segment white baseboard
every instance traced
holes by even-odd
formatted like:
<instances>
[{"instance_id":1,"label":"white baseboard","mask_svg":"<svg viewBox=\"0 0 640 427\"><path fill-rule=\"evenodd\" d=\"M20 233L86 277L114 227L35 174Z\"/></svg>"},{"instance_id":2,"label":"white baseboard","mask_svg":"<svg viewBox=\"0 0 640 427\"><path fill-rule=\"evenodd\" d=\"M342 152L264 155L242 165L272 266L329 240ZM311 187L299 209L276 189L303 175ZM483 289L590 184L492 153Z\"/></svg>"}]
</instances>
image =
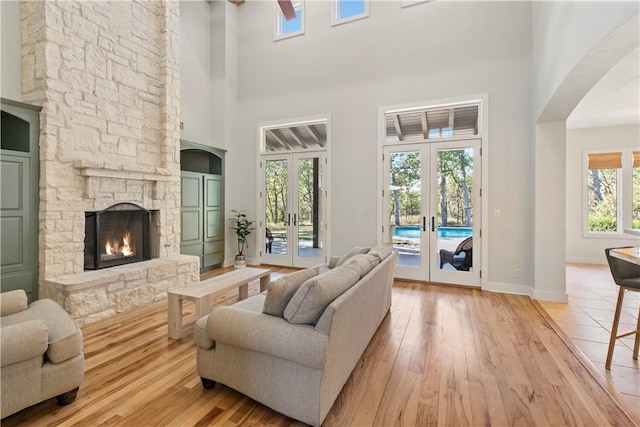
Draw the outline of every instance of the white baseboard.
<instances>
[{"instance_id":1,"label":"white baseboard","mask_svg":"<svg viewBox=\"0 0 640 427\"><path fill-rule=\"evenodd\" d=\"M606 259L603 254L603 257L567 257L565 261L569 263L588 264L603 265L607 265L606 260Z\"/></svg>"},{"instance_id":2,"label":"white baseboard","mask_svg":"<svg viewBox=\"0 0 640 427\"><path fill-rule=\"evenodd\" d=\"M567 293L538 290L534 290L533 298L537 300L564 303L568 303L568 295Z\"/></svg>"},{"instance_id":3,"label":"white baseboard","mask_svg":"<svg viewBox=\"0 0 640 427\"><path fill-rule=\"evenodd\" d=\"M539 300L564 303L568 303L568 296L566 292L558 292L537 290L530 286L498 282L488 282L486 287L481 288L487 291L528 296L533 299Z\"/></svg>"},{"instance_id":4,"label":"white baseboard","mask_svg":"<svg viewBox=\"0 0 640 427\"><path fill-rule=\"evenodd\" d=\"M507 283L501 282L487 282L485 287L482 288L482 290L493 292L505 293L509 294L522 295L533 297L533 290L530 286Z\"/></svg>"}]
</instances>

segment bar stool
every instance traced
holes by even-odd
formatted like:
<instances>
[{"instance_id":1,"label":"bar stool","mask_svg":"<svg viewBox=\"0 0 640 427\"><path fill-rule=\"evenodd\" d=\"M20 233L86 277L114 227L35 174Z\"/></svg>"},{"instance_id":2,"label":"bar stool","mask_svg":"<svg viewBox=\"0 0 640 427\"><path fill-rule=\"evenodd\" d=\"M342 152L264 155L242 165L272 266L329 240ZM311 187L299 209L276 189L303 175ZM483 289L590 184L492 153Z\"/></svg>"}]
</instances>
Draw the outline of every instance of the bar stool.
<instances>
[{"instance_id":1,"label":"bar stool","mask_svg":"<svg viewBox=\"0 0 640 427\"><path fill-rule=\"evenodd\" d=\"M606 369L610 369L616 340L628 336L635 334L635 338L633 355L633 359L637 361L640 344L640 312L639 312L636 330L623 333L619 335L617 334L621 312L623 305L624 295L626 290L635 291L640 291L640 265L635 264L612 256L609 252L614 249L624 249L622 248L607 248L605 252L610 269L612 275L615 283L619 286L619 291L609 345L605 366Z\"/></svg>"}]
</instances>

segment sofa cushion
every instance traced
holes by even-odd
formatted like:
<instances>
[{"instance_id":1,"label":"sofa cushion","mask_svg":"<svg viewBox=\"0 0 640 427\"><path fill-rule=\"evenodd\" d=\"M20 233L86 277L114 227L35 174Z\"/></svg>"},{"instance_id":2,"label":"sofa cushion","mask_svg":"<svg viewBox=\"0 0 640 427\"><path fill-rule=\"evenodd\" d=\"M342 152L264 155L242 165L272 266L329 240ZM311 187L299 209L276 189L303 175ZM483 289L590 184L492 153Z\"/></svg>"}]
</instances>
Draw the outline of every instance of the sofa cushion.
<instances>
[{"instance_id":1,"label":"sofa cushion","mask_svg":"<svg viewBox=\"0 0 640 427\"><path fill-rule=\"evenodd\" d=\"M283 313L287 305L295 293L302 284L309 279L319 274L319 268L310 268L295 272L271 282L267 286L267 291L263 309L264 313L280 317L283 317Z\"/></svg>"},{"instance_id":2,"label":"sofa cushion","mask_svg":"<svg viewBox=\"0 0 640 427\"><path fill-rule=\"evenodd\" d=\"M82 353L82 334L75 322L68 313L52 300L48 299L34 301L26 310L2 318L2 325L16 324L31 320L41 320L47 325L48 331L48 346L46 354L49 360L54 363L60 363L77 355Z\"/></svg>"},{"instance_id":3,"label":"sofa cushion","mask_svg":"<svg viewBox=\"0 0 640 427\"><path fill-rule=\"evenodd\" d=\"M314 325L318 320L328 305L336 298L348 289L360 279L360 275L358 270L354 264L340 266L321 275L316 276L306 281L295 293L287 305L284 311L284 318L293 323L298 323Z\"/></svg>"},{"instance_id":4,"label":"sofa cushion","mask_svg":"<svg viewBox=\"0 0 640 427\"><path fill-rule=\"evenodd\" d=\"M198 347L205 349L210 349L214 347L215 342L208 336L207 331L207 324L208 316L204 316L199 319L197 319L194 328L194 334L193 332L194 341Z\"/></svg>"},{"instance_id":5,"label":"sofa cushion","mask_svg":"<svg viewBox=\"0 0 640 427\"><path fill-rule=\"evenodd\" d=\"M392 243L385 243L372 248L368 253L368 254L377 257L380 262L382 261L392 253L393 247Z\"/></svg>"},{"instance_id":6,"label":"sofa cushion","mask_svg":"<svg viewBox=\"0 0 640 427\"><path fill-rule=\"evenodd\" d=\"M13 364L26 361L30 359L41 359L47 348L48 331L45 322L34 320L11 325L3 326L0 333L0 364L3 368Z\"/></svg>"},{"instance_id":7,"label":"sofa cushion","mask_svg":"<svg viewBox=\"0 0 640 427\"><path fill-rule=\"evenodd\" d=\"M229 346L235 347L239 350L245 350L271 356L291 362L317 369L322 369L325 365L328 352L328 336L315 331L312 326L292 324L284 319L251 310L239 309L236 304L217 307L207 316L206 328L209 338L214 341L216 350ZM244 372L243 360L238 360L239 367L230 367ZM264 371L257 375L277 375L277 372L270 372ZM261 295L249 297L246 301L261 297Z\"/></svg>"},{"instance_id":8,"label":"sofa cushion","mask_svg":"<svg viewBox=\"0 0 640 427\"><path fill-rule=\"evenodd\" d=\"M360 278L364 277L368 272L372 270L375 266L379 264L378 258L374 256L366 254L357 254L352 257L346 261L343 265L351 265L355 266L359 273Z\"/></svg>"},{"instance_id":9,"label":"sofa cushion","mask_svg":"<svg viewBox=\"0 0 640 427\"><path fill-rule=\"evenodd\" d=\"M26 310L28 301L26 293L23 289L13 290L14 291L3 292L0 296L0 316L5 316L17 313Z\"/></svg>"},{"instance_id":10,"label":"sofa cushion","mask_svg":"<svg viewBox=\"0 0 640 427\"><path fill-rule=\"evenodd\" d=\"M345 263L348 259L355 255L360 254L364 254L368 253L370 248L366 247L356 247L358 246L354 247L340 258L335 265L335 267L338 267Z\"/></svg>"}]
</instances>

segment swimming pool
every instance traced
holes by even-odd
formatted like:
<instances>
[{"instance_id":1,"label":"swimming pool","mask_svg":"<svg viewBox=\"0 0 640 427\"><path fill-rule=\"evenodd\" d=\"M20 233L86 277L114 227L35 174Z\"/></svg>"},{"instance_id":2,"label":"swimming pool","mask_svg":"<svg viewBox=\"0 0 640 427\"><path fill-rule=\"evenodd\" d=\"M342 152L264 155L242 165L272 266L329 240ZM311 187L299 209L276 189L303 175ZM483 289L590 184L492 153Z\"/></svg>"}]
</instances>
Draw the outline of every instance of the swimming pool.
<instances>
[{"instance_id":1,"label":"swimming pool","mask_svg":"<svg viewBox=\"0 0 640 427\"><path fill-rule=\"evenodd\" d=\"M473 233L473 229L469 227L438 227L438 238L464 238L471 237ZM397 226L394 230L393 236L399 238L416 239L420 238L420 226Z\"/></svg>"}]
</instances>

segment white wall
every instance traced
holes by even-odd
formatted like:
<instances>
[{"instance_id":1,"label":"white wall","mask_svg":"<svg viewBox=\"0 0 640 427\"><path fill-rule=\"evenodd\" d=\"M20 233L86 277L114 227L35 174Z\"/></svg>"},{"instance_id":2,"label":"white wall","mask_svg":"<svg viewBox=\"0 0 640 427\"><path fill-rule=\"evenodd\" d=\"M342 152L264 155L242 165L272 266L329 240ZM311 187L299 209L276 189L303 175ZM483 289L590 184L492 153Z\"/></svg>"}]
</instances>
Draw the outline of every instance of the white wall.
<instances>
[{"instance_id":1,"label":"white wall","mask_svg":"<svg viewBox=\"0 0 640 427\"><path fill-rule=\"evenodd\" d=\"M2 0L0 4L0 73L1 77L0 96L9 99L17 101L22 101L21 75L21 42L20 19L20 1Z\"/></svg>"},{"instance_id":2,"label":"white wall","mask_svg":"<svg viewBox=\"0 0 640 427\"><path fill-rule=\"evenodd\" d=\"M193 142L206 145L211 145L210 121L211 113L211 100L210 96L211 86L211 44L210 5L204 0L180 1L180 12L181 84L181 121L184 127L181 133L181 138Z\"/></svg>"},{"instance_id":3,"label":"white wall","mask_svg":"<svg viewBox=\"0 0 640 427\"><path fill-rule=\"evenodd\" d=\"M592 86L615 64L638 45L638 14L639 6L637 2L532 2L532 72L533 76L532 95L532 113L535 159L533 184L535 193L534 212L535 220L534 239L534 298L567 301L565 272L566 248L566 227L564 221L567 201L564 196L566 181L564 170L550 170L547 164L547 155L551 163L562 169L564 163L556 160L566 154L566 134L563 130L567 117ZM549 211L555 211L558 221L550 223Z\"/></svg>"},{"instance_id":4,"label":"white wall","mask_svg":"<svg viewBox=\"0 0 640 427\"><path fill-rule=\"evenodd\" d=\"M606 264L604 249L610 247L639 244L639 237L625 236L612 238L588 237L583 237L583 183L584 179L583 162L583 152L587 150L610 149L622 149L627 148L640 149L640 126L623 126L577 129L567 130L566 183L567 190L566 235L566 251L567 261L572 262L602 264Z\"/></svg>"},{"instance_id":5,"label":"white wall","mask_svg":"<svg viewBox=\"0 0 640 427\"><path fill-rule=\"evenodd\" d=\"M533 47L533 118L537 120L551 98L564 80L589 51L608 35L640 12L639 2L626 1L536 1L532 5L533 17L532 39Z\"/></svg>"},{"instance_id":6,"label":"white wall","mask_svg":"<svg viewBox=\"0 0 640 427\"><path fill-rule=\"evenodd\" d=\"M211 3L212 29L211 37L212 43L211 59L212 79L211 94L212 115L210 119L212 142L213 146L224 149L235 145L236 116L239 114L237 105L238 91L238 47L237 22L238 6L226 1L215 1ZM245 169L255 167L255 163L247 163L244 154L238 149L228 151L225 158L225 218L233 210L250 210L245 197L237 192L237 183L246 180ZM227 228L225 247L225 266L233 263L234 256L237 252L237 240L234 232ZM256 258L248 258L249 263L257 263ZM249 162L254 160L249 156Z\"/></svg>"},{"instance_id":7,"label":"white wall","mask_svg":"<svg viewBox=\"0 0 640 427\"><path fill-rule=\"evenodd\" d=\"M377 161L377 111L379 106L408 103L483 93L488 93L490 106L489 141L489 183L483 202L488 204L490 213L500 208L503 218L496 220L490 214L488 230L482 230L488 242L489 282L532 286L533 232L531 129L530 4L518 2L430 2L403 9L398 2L373 1L370 18L334 27L330 26L330 2L306 2L306 35L273 43L273 2L247 2L239 8L239 112L237 133L228 153L239 153L236 161L227 163L229 173L235 176L232 190L242 197L243 205L251 206L250 216L256 213L256 123L329 113L332 117L332 171L331 254L342 254L355 245L372 245L376 243L376 208L380 200L376 193ZM514 278L514 268L522 268L523 278Z\"/></svg>"}]
</instances>

